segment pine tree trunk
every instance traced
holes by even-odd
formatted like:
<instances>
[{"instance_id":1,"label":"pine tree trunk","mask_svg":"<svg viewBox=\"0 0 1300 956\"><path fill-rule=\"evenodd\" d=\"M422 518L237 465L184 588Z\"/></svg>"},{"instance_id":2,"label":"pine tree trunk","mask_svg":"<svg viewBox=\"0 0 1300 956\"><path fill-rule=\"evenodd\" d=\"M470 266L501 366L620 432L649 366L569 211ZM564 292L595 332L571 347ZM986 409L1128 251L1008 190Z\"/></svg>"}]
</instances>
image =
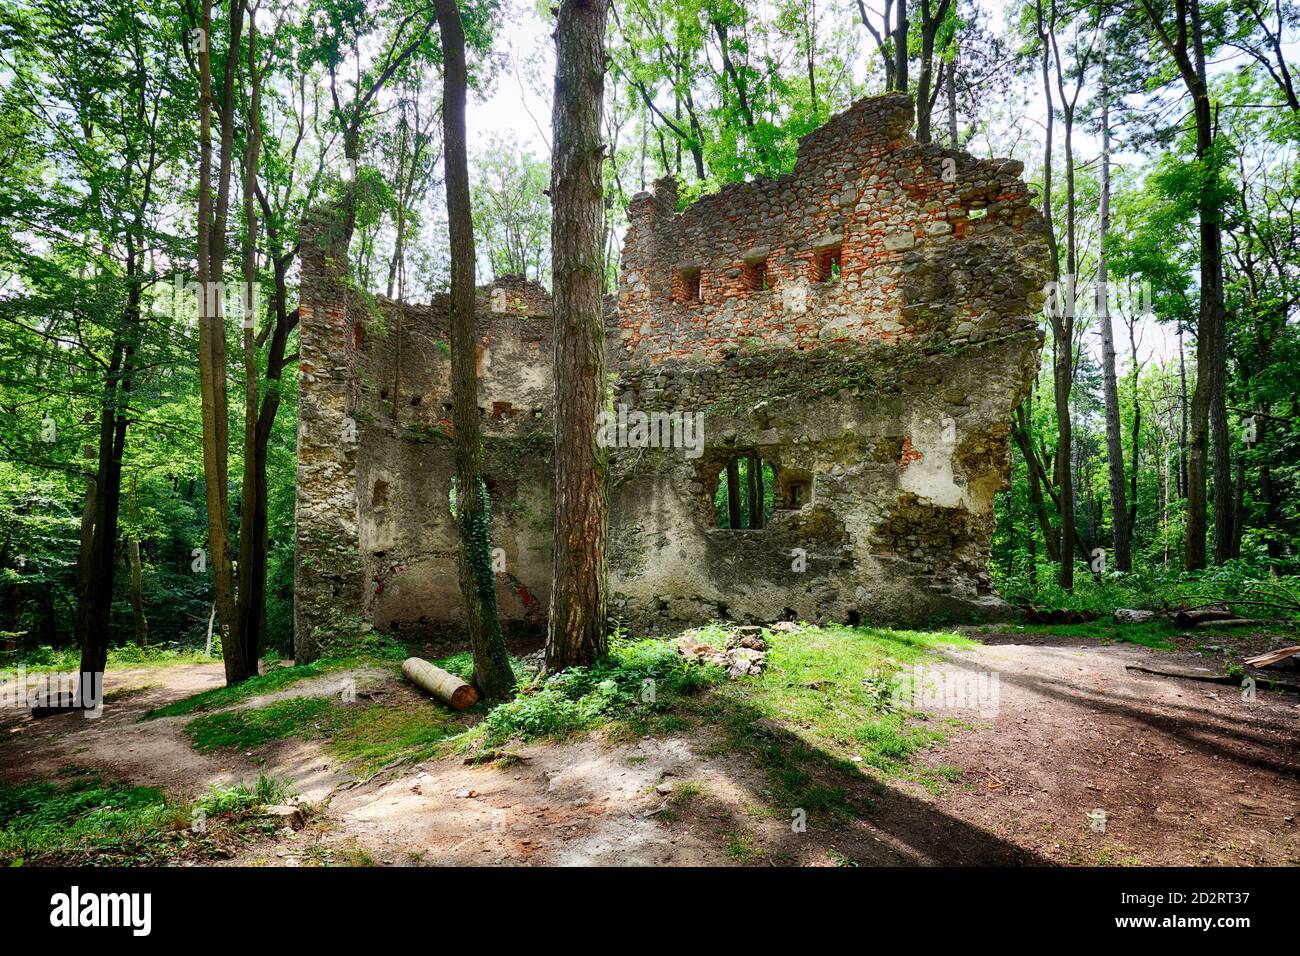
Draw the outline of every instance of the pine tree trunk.
<instances>
[{"instance_id":1,"label":"pine tree trunk","mask_svg":"<svg viewBox=\"0 0 1300 956\"><path fill-rule=\"evenodd\" d=\"M553 312L555 319L555 484L554 569L546 651L547 672L590 662L606 651L608 493L606 452L596 444L596 416L604 406L606 393L602 301L603 276L602 247L603 226L601 125L605 66L604 38L607 4L602 0L562 0L556 26L557 57L553 114L552 207Z\"/></svg>"},{"instance_id":2,"label":"pine tree trunk","mask_svg":"<svg viewBox=\"0 0 1300 956\"><path fill-rule=\"evenodd\" d=\"M514 687L514 679L501 630L496 601L496 587L492 568L489 502L482 471L481 428L478 408L475 254L466 147L465 114L467 76L463 27L455 0L436 0L435 5L442 42L444 82L443 103L445 180L451 255L451 340L453 415L456 467L456 517L462 540L459 581L465 604L465 620L474 658L474 682L482 698L493 700L508 696Z\"/></svg>"}]
</instances>

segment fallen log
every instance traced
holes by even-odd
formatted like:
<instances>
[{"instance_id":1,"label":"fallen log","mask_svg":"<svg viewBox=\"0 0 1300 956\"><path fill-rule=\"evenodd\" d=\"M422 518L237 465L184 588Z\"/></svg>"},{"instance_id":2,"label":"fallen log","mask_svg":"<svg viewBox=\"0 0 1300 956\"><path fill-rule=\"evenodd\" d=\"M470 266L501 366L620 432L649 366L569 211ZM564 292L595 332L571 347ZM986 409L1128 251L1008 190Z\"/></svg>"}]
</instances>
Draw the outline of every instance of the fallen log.
<instances>
[{"instance_id":1,"label":"fallen log","mask_svg":"<svg viewBox=\"0 0 1300 956\"><path fill-rule=\"evenodd\" d=\"M1019 608L1023 622L1033 624L1072 624L1089 623L1100 617L1100 612L1088 610L1046 609L1029 606Z\"/></svg>"},{"instance_id":2,"label":"fallen log","mask_svg":"<svg viewBox=\"0 0 1300 956\"><path fill-rule=\"evenodd\" d=\"M1237 614L1221 606L1215 607L1190 608L1178 611L1174 618L1175 624L1180 627L1190 627L1209 621L1220 620L1237 619Z\"/></svg>"},{"instance_id":3,"label":"fallen log","mask_svg":"<svg viewBox=\"0 0 1300 956\"><path fill-rule=\"evenodd\" d=\"M460 678L422 659L413 657L407 659L402 666L402 673L409 680L428 693L442 701L455 710L464 710L479 701L479 694L475 688Z\"/></svg>"}]
</instances>

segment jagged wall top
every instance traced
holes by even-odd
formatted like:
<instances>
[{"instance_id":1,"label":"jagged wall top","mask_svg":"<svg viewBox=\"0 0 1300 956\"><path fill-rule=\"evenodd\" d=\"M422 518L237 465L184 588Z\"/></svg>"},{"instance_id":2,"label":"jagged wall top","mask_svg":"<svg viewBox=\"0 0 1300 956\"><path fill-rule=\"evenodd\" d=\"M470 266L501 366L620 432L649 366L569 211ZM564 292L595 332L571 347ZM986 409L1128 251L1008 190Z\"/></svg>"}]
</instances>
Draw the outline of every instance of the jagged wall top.
<instances>
[{"instance_id":1,"label":"jagged wall top","mask_svg":"<svg viewBox=\"0 0 1300 956\"><path fill-rule=\"evenodd\" d=\"M672 359L708 361L736 347L764 344L804 349L844 338L870 343L977 341L995 331L1028 329L1040 304L1048 254L1044 231L1017 161L978 160L964 152L917 144L911 136L912 105L909 97L897 94L860 100L802 139L792 173L728 185L677 213L677 184L671 177L656 182L654 193L639 193L630 204L620 283L618 337L624 361L637 366Z\"/></svg>"}]
</instances>

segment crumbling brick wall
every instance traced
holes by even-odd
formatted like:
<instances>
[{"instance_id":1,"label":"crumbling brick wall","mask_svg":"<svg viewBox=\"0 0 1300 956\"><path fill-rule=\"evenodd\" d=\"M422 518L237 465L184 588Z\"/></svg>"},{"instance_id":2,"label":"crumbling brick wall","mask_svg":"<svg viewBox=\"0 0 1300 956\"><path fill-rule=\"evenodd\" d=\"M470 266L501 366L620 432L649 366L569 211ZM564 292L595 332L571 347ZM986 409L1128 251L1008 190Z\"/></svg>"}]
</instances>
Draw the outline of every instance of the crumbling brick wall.
<instances>
[{"instance_id":1,"label":"crumbling brick wall","mask_svg":"<svg viewBox=\"0 0 1300 956\"><path fill-rule=\"evenodd\" d=\"M912 141L910 100L889 95L861 101L803 139L792 174L732 185L679 211L675 181L663 180L631 201L617 306L608 309L607 338L615 405L637 411L704 415L703 447L616 447L611 450L611 610L639 630L653 631L707 619L910 620L997 614L1004 609L986 575L995 495L1009 475L1008 423L1033 374L1041 341L1037 318L1047 277L1047 237L1016 163L988 161ZM382 628L431 630L459 619L455 530L445 503L452 474L445 300L426 307L376 306L355 365L360 420L355 475L365 611ZM507 561L497 591L507 619L536 622L549 597L552 362L549 298L539 286L505 278L480 293L480 400L497 538ZM750 455L770 464L779 504L765 528L722 528L713 501L728 460ZM300 473L299 502L333 494L312 472Z\"/></svg>"},{"instance_id":2,"label":"crumbling brick wall","mask_svg":"<svg viewBox=\"0 0 1300 956\"><path fill-rule=\"evenodd\" d=\"M1015 162L977 160L964 153L919 145L910 137L911 101L897 95L862 100L803 139L792 174L733 185L678 212L675 182L666 179L631 202L612 360L622 370L616 402L629 408L702 410L706 417L706 448L694 461L674 449L644 449L615 455L610 548L614 611L643 629L721 616L750 620L914 620L994 615L1005 611L986 574L995 496L1009 474L1008 424L1014 407L1026 393L1042 342L1038 324L1049 255L1045 230ZM778 486L793 474L806 489L796 508L782 501L764 528L736 530L721 527L713 502L727 460L751 456L772 464Z\"/></svg>"}]
</instances>

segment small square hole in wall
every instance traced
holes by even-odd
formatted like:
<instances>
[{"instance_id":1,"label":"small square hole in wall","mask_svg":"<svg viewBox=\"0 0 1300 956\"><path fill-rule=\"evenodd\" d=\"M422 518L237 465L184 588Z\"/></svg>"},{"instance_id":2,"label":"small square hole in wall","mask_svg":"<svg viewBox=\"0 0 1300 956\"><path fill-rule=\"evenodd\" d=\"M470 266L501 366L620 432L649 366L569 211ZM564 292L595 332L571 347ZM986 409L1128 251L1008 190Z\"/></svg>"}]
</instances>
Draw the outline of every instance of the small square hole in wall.
<instances>
[{"instance_id":1,"label":"small square hole in wall","mask_svg":"<svg viewBox=\"0 0 1300 956\"><path fill-rule=\"evenodd\" d=\"M842 269L842 245L836 245L822 248L815 251L811 262L810 275L811 280L815 282L824 282L837 281L840 277Z\"/></svg>"},{"instance_id":2,"label":"small square hole in wall","mask_svg":"<svg viewBox=\"0 0 1300 956\"><path fill-rule=\"evenodd\" d=\"M678 281L679 290L678 297L678 302L697 302L702 301L701 282L701 271L698 267L679 270Z\"/></svg>"},{"instance_id":3,"label":"small square hole in wall","mask_svg":"<svg viewBox=\"0 0 1300 956\"><path fill-rule=\"evenodd\" d=\"M743 287L749 291L761 291L771 287L767 260L763 259L755 262L745 262L742 267L742 279Z\"/></svg>"}]
</instances>

